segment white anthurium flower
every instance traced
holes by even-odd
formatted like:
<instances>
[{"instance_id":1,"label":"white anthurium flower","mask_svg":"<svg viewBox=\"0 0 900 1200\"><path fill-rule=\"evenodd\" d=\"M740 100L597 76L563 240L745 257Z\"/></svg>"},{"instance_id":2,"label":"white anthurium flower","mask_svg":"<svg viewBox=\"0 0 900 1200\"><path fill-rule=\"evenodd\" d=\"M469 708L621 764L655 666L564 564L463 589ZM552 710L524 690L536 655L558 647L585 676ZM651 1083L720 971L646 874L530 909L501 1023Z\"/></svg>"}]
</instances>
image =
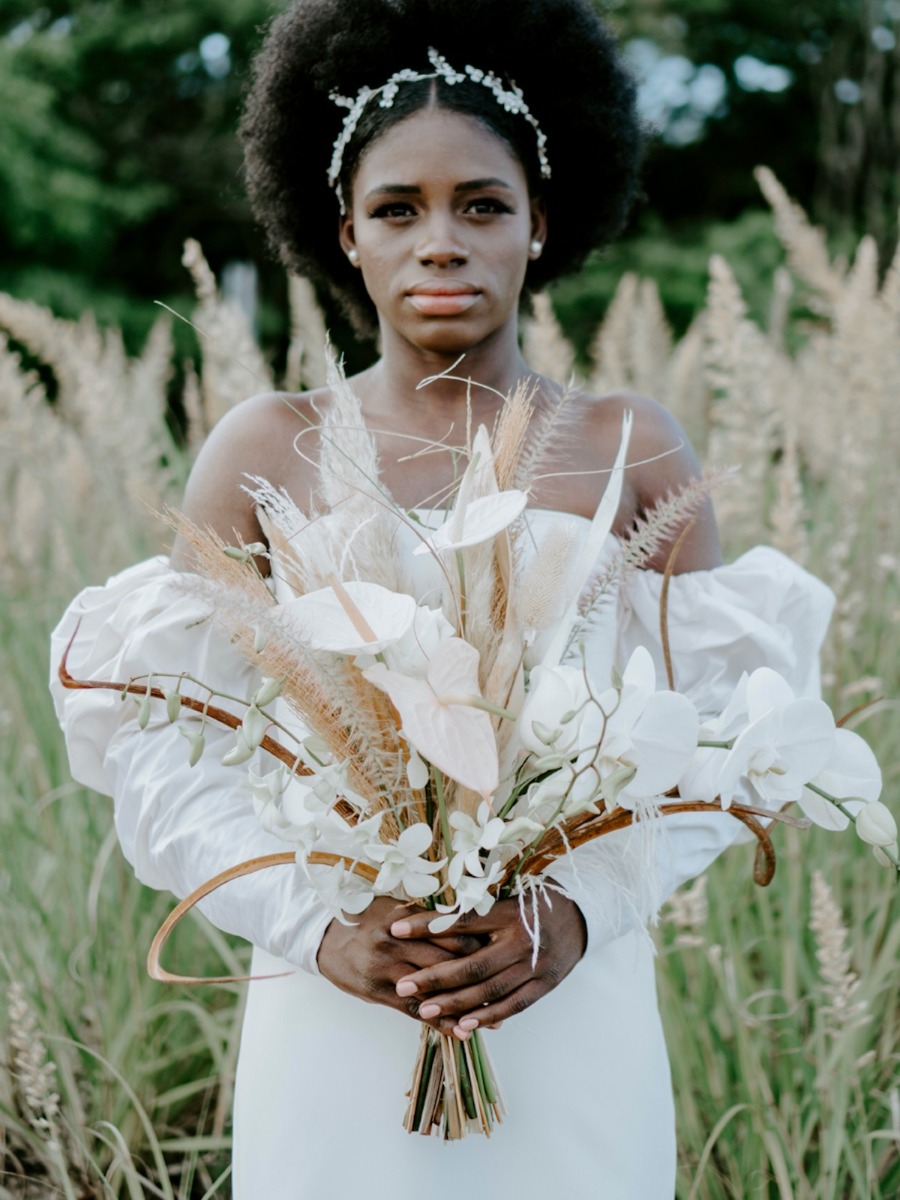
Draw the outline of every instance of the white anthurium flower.
<instances>
[{"instance_id":1,"label":"white anthurium flower","mask_svg":"<svg viewBox=\"0 0 900 1200\"><path fill-rule=\"evenodd\" d=\"M882 775L874 754L866 742L858 735L844 728L836 728L832 752L823 770L810 782L842 803L851 812L856 812L865 803L878 801L882 788ZM806 816L817 825L835 831L846 830L850 818L835 805L805 787L798 799L798 804Z\"/></svg>"},{"instance_id":2,"label":"white anthurium flower","mask_svg":"<svg viewBox=\"0 0 900 1200\"><path fill-rule=\"evenodd\" d=\"M385 648L384 658L388 667L405 675L420 678L426 678L429 661L441 642L455 636L454 628L440 609L434 609L420 603L416 608L412 624L398 640Z\"/></svg>"},{"instance_id":3,"label":"white anthurium flower","mask_svg":"<svg viewBox=\"0 0 900 1200\"><path fill-rule=\"evenodd\" d=\"M436 911L445 914L429 922L429 931L436 934L442 933L453 926L463 914L474 911L479 915L485 915L494 906L495 898L489 890L497 881L504 870L500 861L493 861L485 873L477 877L463 874L455 891L456 902L452 905L436 904Z\"/></svg>"},{"instance_id":4,"label":"white anthurium flower","mask_svg":"<svg viewBox=\"0 0 900 1200\"><path fill-rule=\"evenodd\" d=\"M833 716L824 702L810 698L795 699L793 691L784 679L770 668L760 668L749 677L747 688L749 725L738 737L723 763L717 784L723 807L727 808L740 790L742 778L747 780L764 803L781 804L800 799L804 784L814 779L825 767L832 753L836 731Z\"/></svg>"},{"instance_id":5,"label":"white anthurium flower","mask_svg":"<svg viewBox=\"0 0 900 1200\"><path fill-rule=\"evenodd\" d=\"M459 550L488 541L504 530L521 515L527 504L528 494L516 488L471 500L466 504L464 510L460 511L461 494L448 520L415 548L413 555Z\"/></svg>"},{"instance_id":6,"label":"white anthurium flower","mask_svg":"<svg viewBox=\"0 0 900 1200\"><path fill-rule=\"evenodd\" d=\"M371 884L348 868L344 862L339 862L333 865L316 864L306 865L306 874L326 908L343 924L351 924L345 919L344 914L358 915L367 909L375 897Z\"/></svg>"},{"instance_id":7,"label":"white anthurium flower","mask_svg":"<svg viewBox=\"0 0 900 1200\"><path fill-rule=\"evenodd\" d=\"M497 788L499 773L498 752L490 715L471 703L481 699L478 680L478 650L461 639L454 637L441 642L431 657L424 680L402 674L379 663L364 672L365 677L377 687L386 692L400 715L403 734L420 755L450 778L487 797Z\"/></svg>"},{"instance_id":8,"label":"white anthurium flower","mask_svg":"<svg viewBox=\"0 0 900 1200\"><path fill-rule=\"evenodd\" d=\"M530 672L526 697L519 716L517 731L519 740L526 749L539 756L546 754L549 747L563 756L581 745L581 730L591 707L590 694L583 670L569 665L544 666L540 664Z\"/></svg>"},{"instance_id":9,"label":"white anthurium flower","mask_svg":"<svg viewBox=\"0 0 900 1200\"><path fill-rule=\"evenodd\" d=\"M414 598L407 594L392 591L377 584L363 581L349 581L341 583L335 580L331 586L296 597L273 609L273 617L283 622L303 642L316 650L351 655L366 653L376 654L403 636L413 623L417 606Z\"/></svg>"},{"instance_id":10,"label":"white anthurium flower","mask_svg":"<svg viewBox=\"0 0 900 1200\"><path fill-rule=\"evenodd\" d=\"M417 823L402 831L395 843L371 842L366 847L366 854L369 861L382 864L374 885L375 891L384 894L392 892L400 886L410 898L423 898L434 894L441 886L440 880L433 877L434 873L446 864L446 858L434 863L421 857L432 844L432 831L426 823Z\"/></svg>"},{"instance_id":11,"label":"white anthurium flower","mask_svg":"<svg viewBox=\"0 0 900 1200\"><path fill-rule=\"evenodd\" d=\"M895 818L889 809L882 803L876 800L863 806L856 816L856 831L861 840L870 845L883 848L892 846L898 839L898 830Z\"/></svg>"}]
</instances>

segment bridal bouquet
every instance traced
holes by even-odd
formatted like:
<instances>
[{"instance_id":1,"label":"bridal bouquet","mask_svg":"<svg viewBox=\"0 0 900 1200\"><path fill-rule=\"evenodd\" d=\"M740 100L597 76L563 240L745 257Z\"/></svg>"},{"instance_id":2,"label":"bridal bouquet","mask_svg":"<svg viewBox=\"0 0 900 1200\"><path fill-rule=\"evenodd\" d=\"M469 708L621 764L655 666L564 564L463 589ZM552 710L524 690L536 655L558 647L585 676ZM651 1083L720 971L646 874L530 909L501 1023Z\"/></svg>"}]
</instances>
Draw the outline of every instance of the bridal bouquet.
<instances>
[{"instance_id":1,"label":"bridal bouquet","mask_svg":"<svg viewBox=\"0 0 900 1200\"><path fill-rule=\"evenodd\" d=\"M247 767L246 782L259 821L291 849L233 867L182 902L158 935L150 961L157 978L173 978L159 966L159 952L175 921L197 900L238 875L277 864L301 869L335 918L349 922L380 895L432 910L431 931L446 932L465 912L486 913L499 898L518 897L525 925L536 923L538 897L553 887L553 862L585 842L632 825L632 836L646 836L669 814L717 807L746 825L759 839L756 879L769 882L775 859L766 823L773 818L841 830L851 823L886 865L898 870L897 825L880 801L881 776L872 752L859 736L839 726L823 701L796 696L778 673L764 667L743 678L721 714L700 714L673 677L664 612L672 558L663 583L661 633L668 678L659 680L651 653L641 646L606 679L596 679L587 648L592 621L622 579L686 524L707 488L701 483L662 503L626 544L604 559L621 492L630 428L629 414L604 496L591 522L559 516L536 541L525 503L556 414L536 412L524 390L508 399L492 436L482 426L469 438L466 467L443 508L406 513L379 483L374 442L344 381L334 376L329 410L317 430L323 510L309 515L261 478L248 481L269 545L232 546L176 517L176 527L191 543L203 578L185 577L208 601L211 615L265 676L255 694L221 708L222 695L176 670L122 682L83 683L60 670L66 686L107 686L136 695L142 725L157 697L185 735L191 764L202 758L206 722L219 721L236 730L226 764ZM423 1026L405 1123L408 1130L457 1138L474 1129L489 1133L503 1108L481 1031L464 1043ZM782 817L781 807L796 801L807 820ZM275 765L260 773L260 747ZM258 569L259 557L270 559L268 579Z\"/></svg>"}]
</instances>

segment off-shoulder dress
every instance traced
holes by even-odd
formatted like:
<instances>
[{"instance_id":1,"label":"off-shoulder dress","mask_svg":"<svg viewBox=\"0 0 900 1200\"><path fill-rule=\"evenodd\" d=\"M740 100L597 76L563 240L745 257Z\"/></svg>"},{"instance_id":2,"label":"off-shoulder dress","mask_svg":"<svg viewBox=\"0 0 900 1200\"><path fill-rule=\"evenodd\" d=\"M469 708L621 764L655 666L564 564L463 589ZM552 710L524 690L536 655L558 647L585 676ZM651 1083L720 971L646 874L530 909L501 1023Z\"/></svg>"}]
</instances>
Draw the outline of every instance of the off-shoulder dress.
<instances>
[{"instance_id":1,"label":"off-shoulder dress","mask_svg":"<svg viewBox=\"0 0 900 1200\"><path fill-rule=\"evenodd\" d=\"M636 842L624 831L578 849L552 873L585 913L589 942L585 956L568 977L538 1004L486 1036L510 1113L490 1140L476 1135L452 1144L404 1133L401 1119L419 1034L416 1022L388 1008L366 1004L334 988L317 970L316 953L330 918L298 869L283 868L241 879L209 897L201 906L211 922L253 943L252 974L294 973L250 984L236 1081L233 1194L239 1200L326 1200L365 1195L369 1200L521 1200L554 1193L572 1200L673 1200L675 1139L672 1090L656 997L652 945L641 927L648 901L623 901L622 881ZM233 738L227 730L208 729L208 748L197 768L188 768L186 743L161 712L140 732L133 706L109 691L63 691L54 677L52 684L75 779L113 798L120 845L141 882L182 897L211 876L244 859L286 848L261 828L235 772L219 761ZM833 604L829 589L776 551L760 546L727 566L672 577L668 619L676 683L708 715L722 710L742 673L765 664L783 673L799 695L818 691L818 654ZM207 610L163 559L153 558L76 597L53 636L53 671L77 626L68 664L75 677L120 680L151 671L185 671L225 691L249 696L257 677L206 618ZM640 570L628 579L591 627L587 662L602 686L640 643L650 648L665 687L659 628L660 575ZM738 822L716 811L667 819L654 851L655 903L698 874L742 831ZM535 523L554 516L535 509Z\"/></svg>"}]
</instances>

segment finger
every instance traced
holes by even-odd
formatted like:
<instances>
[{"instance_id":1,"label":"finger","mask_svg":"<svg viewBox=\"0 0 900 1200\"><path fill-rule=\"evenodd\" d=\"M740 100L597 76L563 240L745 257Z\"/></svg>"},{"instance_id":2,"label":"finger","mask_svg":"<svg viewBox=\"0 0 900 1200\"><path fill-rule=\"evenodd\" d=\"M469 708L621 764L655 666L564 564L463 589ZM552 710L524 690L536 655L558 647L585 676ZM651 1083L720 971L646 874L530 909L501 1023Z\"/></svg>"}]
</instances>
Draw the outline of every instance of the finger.
<instances>
[{"instance_id":1,"label":"finger","mask_svg":"<svg viewBox=\"0 0 900 1200\"><path fill-rule=\"evenodd\" d=\"M531 980L533 976L528 964L518 964L478 985L445 994L427 996L421 1003L417 1013L421 1018L433 1021L440 1018L444 1027L447 1017L451 1019L451 1027L464 1017L480 1016L482 1009L487 1009L501 1002L509 995Z\"/></svg>"},{"instance_id":2,"label":"finger","mask_svg":"<svg viewBox=\"0 0 900 1200\"><path fill-rule=\"evenodd\" d=\"M506 953L506 948L490 945L470 955L453 958L430 967L407 974L398 982L398 995L405 996L417 995L423 997L435 993L443 993L483 982L512 965L522 956Z\"/></svg>"},{"instance_id":3,"label":"finger","mask_svg":"<svg viewBox=\"0 0 900 1200\"><path fill-rule=\"evenodd\" d=\"M488 935L515 922L520 923L518 904L498 901L484 917L472 912L461 915L451 928L454 934ZM417 937L422 938L433 937L428 927L435 918L435 913L424 910L414 913L408 913L391 924L390 931L393 936L399 938Z\"/></svg>"},{"instance_id":4,"label":"finger","mask_svg":"<svg viewBox=\"0 0 900 1200\"><path fill-rule=\"evenodd\" d=\"M489 1005L458 1019L455 1025L449 1031L441 1023L441 1032L449 1032L461 1040L467 1040L476 1028L489 1028L523 1012L539 1000L549 989L539 980L530 980L495 1004Z\"/></svg>"}]
</instances>

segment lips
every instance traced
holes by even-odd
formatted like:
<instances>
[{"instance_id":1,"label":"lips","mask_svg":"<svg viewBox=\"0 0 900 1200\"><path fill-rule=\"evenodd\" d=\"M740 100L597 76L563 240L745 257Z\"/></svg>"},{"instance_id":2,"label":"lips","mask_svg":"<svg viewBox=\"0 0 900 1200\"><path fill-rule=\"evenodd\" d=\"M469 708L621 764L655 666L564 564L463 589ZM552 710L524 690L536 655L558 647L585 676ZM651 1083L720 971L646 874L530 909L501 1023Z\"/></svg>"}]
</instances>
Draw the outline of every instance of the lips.
<instances>
[{"instance_id":1,"label":"lips","mask_svg":"<svg viewBox=\"0 0 900 1200\"><path fill-rule=\"evenodd\" d=\"M452 316L459 315L467 311L477 303L481 293L475 286L464 281L424 281L409 288L406 295L410 305L423 315L434 316Z\"/></svg>"}]
</instances>

